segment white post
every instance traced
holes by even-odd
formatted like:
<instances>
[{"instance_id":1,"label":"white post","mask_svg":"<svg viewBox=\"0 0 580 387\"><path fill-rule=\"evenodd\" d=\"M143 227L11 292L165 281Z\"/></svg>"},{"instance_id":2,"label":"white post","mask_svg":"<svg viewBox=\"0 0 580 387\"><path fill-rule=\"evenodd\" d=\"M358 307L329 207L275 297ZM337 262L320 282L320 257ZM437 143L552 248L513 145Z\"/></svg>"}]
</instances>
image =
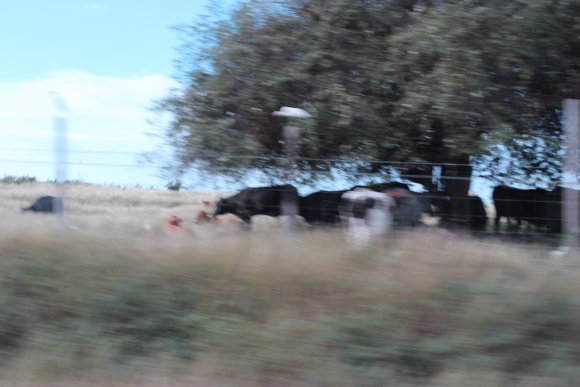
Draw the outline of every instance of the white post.
<instances>
[{"instance_id":1,"label":"white post","mask_svg":"<svg viewBox=\"0 0 580 387\"><path fill-rule=\"evenodd\" d=\"M290 183L293 177L299 141L301 136L301 131L300 127L293 125L284 125L282 135L284 142L284 149L286 154L287 160L284 176L286 183ZM291 234L298 229L297 215L299 214L297 199L292 195L290 198L290 192L285 191L282 194L280 206L281 206L281 213L284 218L284 229L287 234ZM271 114L275 117L281 117L287 119L294 118L294 119L310 117L310 114L303 110L298 108L286 107L282 107L280 111L276 111Z\"/></svg>"},{"instance_id":2,"label":"white post","mask_svg":"<svg viewBox=\"0 0 580 387\"><path fill-rule=\"evenodd\" d=\"M579 228L579 219L578 192L577 188L578 180L578 153L580 149L579 133L580 129L580 100L574 99L565 99L563 102L563 122L566 147L566 151L564 167L564 173L570 176L570 180L565 182L570 188L562 188L562 228L568 245L578 245Z\"/></svg>"},{"instance_id":3,"label":"white post","mask_svg":"<svg viewBox=\"0 0 580 387\"><path fill-rule=\"evenodd\" d=\"M286 125L283 129L284 146L287 158L287 164L285 174L285 179L287 183L291 182L294 175L295 165L297 153L297 149L301 134L300 128L296 126ZM287 233L291 233L298 229L297 215L299 215L298 204L294 195L287 191L282 192L281 212L284 217L285 222L285 229Z\"/></svg>"},{"instance_id":4,"label":"white post","mask_svg":"<svg viewBox=\"0 0 580 387\"><path fill-rule=\"evenodd\" d=\"M60 94L53 92L51 92L55 109L54 124L55 152L56 166L55 170L56 186L56 197L61 198L61 201L55 202L55 211L60 217L62 221L64 221L65 201L65 184L67 177L67 123L66 114L68 113L68 109L64 100ZM58 208L62 202L62 208Z\"/></svg>"}]
</instances>

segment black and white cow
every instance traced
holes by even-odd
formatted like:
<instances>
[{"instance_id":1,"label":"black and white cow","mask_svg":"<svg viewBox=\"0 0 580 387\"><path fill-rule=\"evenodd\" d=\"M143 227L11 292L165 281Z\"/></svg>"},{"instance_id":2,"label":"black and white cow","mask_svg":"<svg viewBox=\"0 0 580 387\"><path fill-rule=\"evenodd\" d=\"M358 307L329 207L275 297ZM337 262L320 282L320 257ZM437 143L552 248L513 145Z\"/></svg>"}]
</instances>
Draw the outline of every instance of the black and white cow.
<instances>
[{"instance_id":1,"label":"black and white cow","mask_svg":"<svg viewBox=\"0 0 580 387\"><path fill-rule=\"evenodd\" d=\"M396 207L394 210L394 224L399 227L415 227L421 223L422 214L433 215L431 195L425 192L416 192L411 190L408 184L400 182L389 182L385 183L376 183L363 186L356 186L352 189L361 188L368 189L373 191L385 193L395 199Z\"/></svg>"},{"instance_id":2,"label":"black and white cow","mask_svg":"<svg viewBox=\"0 0 580 387\"><path fill-rule=\"evenodd\" d=\"M384 193L374 191L362 188L357 188L353 190L345 192L342 196L342 200L339 208L341 216L344 220L346 224L348 238L354 246L359 248L369 246L374 239L388 233L393 228L393 210L396 206L395 199Z\"/></svg>"},{"instance_id":3,"label":"black and white cow","mask_svg":"<svg viewBox=\"0 0 580 387\"><path fill-rule=\"evenodd\" d=\"M292 215L297 215L298 192L294 186L289 184L276 186L247 188L230 197L220 199L216 204L216 208L212 216L214 218L219 215L229 213L237 216L242 220L245 227L249 227L251 223L251 217L255 215L265 215L275 217L282 215L283 211L283 206L288 206L287 214Z\"/></svg>"},{"instance_id":4,"label":"black and white cow","mask_svg":"<svg viewBox=\"0 0 580 387\"><path fill-rule=\"evenodd\" d=\"M22 208L22 211L28 211L40 213L53 213L57 214L62 213L64 208L62 199L58 197L50 196L42 196L35 200L33 204L28 207Z\"/></svg>"}]
</instances>

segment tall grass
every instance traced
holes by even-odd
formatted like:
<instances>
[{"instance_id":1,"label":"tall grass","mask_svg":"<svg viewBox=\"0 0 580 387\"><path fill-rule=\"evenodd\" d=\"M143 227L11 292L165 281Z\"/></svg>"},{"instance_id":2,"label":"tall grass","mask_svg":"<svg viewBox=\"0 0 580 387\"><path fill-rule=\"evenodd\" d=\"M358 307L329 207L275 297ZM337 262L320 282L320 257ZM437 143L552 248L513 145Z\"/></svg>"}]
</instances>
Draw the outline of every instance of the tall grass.
<instances>
[{"instance_id":1,"label":"tall grass","mask_svg":"<svg viewBox=\"0 0 580 387\"><path fill-rule=\"evenodd\" d=\"M275 227L276 221L260 220L265 225L250 233L209 225L192 225L193 215L203 198L215 198L213 193L162 192L91 187L69 187L67 228L51 216L19 213L18 208L48 187L24 184L3 187L0 226L0 334L0 384L14 386L58 385L91 386L286 386L466 386L562 386L574 384L580 374L579 296L580 254L576 251L556 259L544 245L527 246L466 237L434 229L398 233L365 251L350 249L339 230L303 230L293 237L283 237ZM161 221L172 212L184 217L194 229L193 237L169 238L160 232ZM144 217L152 223L151 228L143 228Z\"/></svg>"}]
</instances>

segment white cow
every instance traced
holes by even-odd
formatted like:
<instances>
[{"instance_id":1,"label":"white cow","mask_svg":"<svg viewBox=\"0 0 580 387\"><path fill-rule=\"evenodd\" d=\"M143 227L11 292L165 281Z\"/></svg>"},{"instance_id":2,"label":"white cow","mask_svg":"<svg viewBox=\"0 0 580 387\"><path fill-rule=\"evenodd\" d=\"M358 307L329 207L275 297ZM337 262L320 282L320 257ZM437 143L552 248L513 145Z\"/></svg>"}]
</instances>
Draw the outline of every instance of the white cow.
<instances>
[{"instance_id":1,"label":"white cow","mask_svg":"<svg viewBox=\"0 0 580 387\"><path fill-rule=\"evenodd\" d=\"M392 197L382 193L362 188L357 188L343 194L340 209L341 217L346 221L347 227L347 235L355 247L360 248L368 247L371 243L373 239L386 234L391 230L393 223L393 210L396 205L395 201Z\"/></svg>"}]
</instances>

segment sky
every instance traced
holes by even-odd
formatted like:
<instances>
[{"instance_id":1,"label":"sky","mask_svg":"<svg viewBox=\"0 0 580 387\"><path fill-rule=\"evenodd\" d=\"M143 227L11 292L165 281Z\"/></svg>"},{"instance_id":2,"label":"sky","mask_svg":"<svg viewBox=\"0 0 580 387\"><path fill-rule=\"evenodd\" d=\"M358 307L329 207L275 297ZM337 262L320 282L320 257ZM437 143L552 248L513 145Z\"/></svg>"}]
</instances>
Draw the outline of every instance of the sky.
<instances>
[{"instance_id":1,"label":"sky","mask_svg":"<svg viewBox=\"0 0 580 387\"><path fill-rule=\"evenodd\" d=\"M178 49L182 36L176 31L175 26L191 24L209 14L211 5L219 1L220 6L228 7L242 0L20 0L3 2L0 14L0 51L3 60L0 69L0 176L30 176L42 181L56 180L58 155L55 137L55 118L64 119L67 136L65 179L97 184L164 188L171 178L163 175L158 165L141 163L141 155L160 150L160 141L152 133L160 134L158 128L149 122L163 122L164 118L150 111L153 102L167 95L169 89L177 85L173 78L177 75L175 62L179 57ZM476 179L472 188L490 201L491 188L486 180ZM320 182L319 189L343 189L334 182ZM66 110L57 108L57 99L64 102ZM196 186L192 188L216 188L215 184L211 187Z\"/></svg>"},{"instance_id":2,"label":"sky","mask_svg":"<svg viewBox=\"0 0 580 387\"><path fill-rule=\"evenodd\" d=\"M159 141L150 134L156 130L150 121L158 122L164 118L149 111L154 101L165 96L170 88L177 86L173 78L177 75L174 61L179 58L178 49L181 36L174 28L179 25L190 24L207 14L211 0L21 0L4 2L0 14L0 50L3 60L0 68L0 176L31 176L41 181L55 180L57 163L56 120L60 119L66 131L66 163L65 175L67 180L79 180L89 183L162 188L167 182L156 166L140 163L140 155L158 149ZM66 108L57 105L57 100L63 101Z\"/></svg>"},{"instance_id":3,"label":"sky","mask_svg":"<svg viewBox=\"0 0 580 387\"><path fill-rule=\"evenodd\" d=\"M29 176L44 181L61 178L99 184L164 188L171 178L163 175L157 164L142 164L140 155L159 150L160 141L150 134L160 132L148 121L163 122L163 118L149 110L154 101L165 96L170 88L177 86L173 78L177 75L174 63L179 58L178 49L181 37L174 27L192 23L210 12L211 0L21 0L4 2L0 18L0 51L4 60L0 68L0 176ZM235 188L231 182L200 176L193 189L214 189ZM346 189L352 182L338 178L331 181L319 181L317 189ZM58 147L56 139L56 119L65 120L66 143ZM67 151L59 155L65 158L66 166L58 171L59 152L63 147ZM228 7L240 0L218 0L221 6ZM253 185L268 184L262 177L251 178ZM302 194L313 190L300 187ZM59 108L58 101L64 102L65 109Z\"/></svg>"}]
</instances>

